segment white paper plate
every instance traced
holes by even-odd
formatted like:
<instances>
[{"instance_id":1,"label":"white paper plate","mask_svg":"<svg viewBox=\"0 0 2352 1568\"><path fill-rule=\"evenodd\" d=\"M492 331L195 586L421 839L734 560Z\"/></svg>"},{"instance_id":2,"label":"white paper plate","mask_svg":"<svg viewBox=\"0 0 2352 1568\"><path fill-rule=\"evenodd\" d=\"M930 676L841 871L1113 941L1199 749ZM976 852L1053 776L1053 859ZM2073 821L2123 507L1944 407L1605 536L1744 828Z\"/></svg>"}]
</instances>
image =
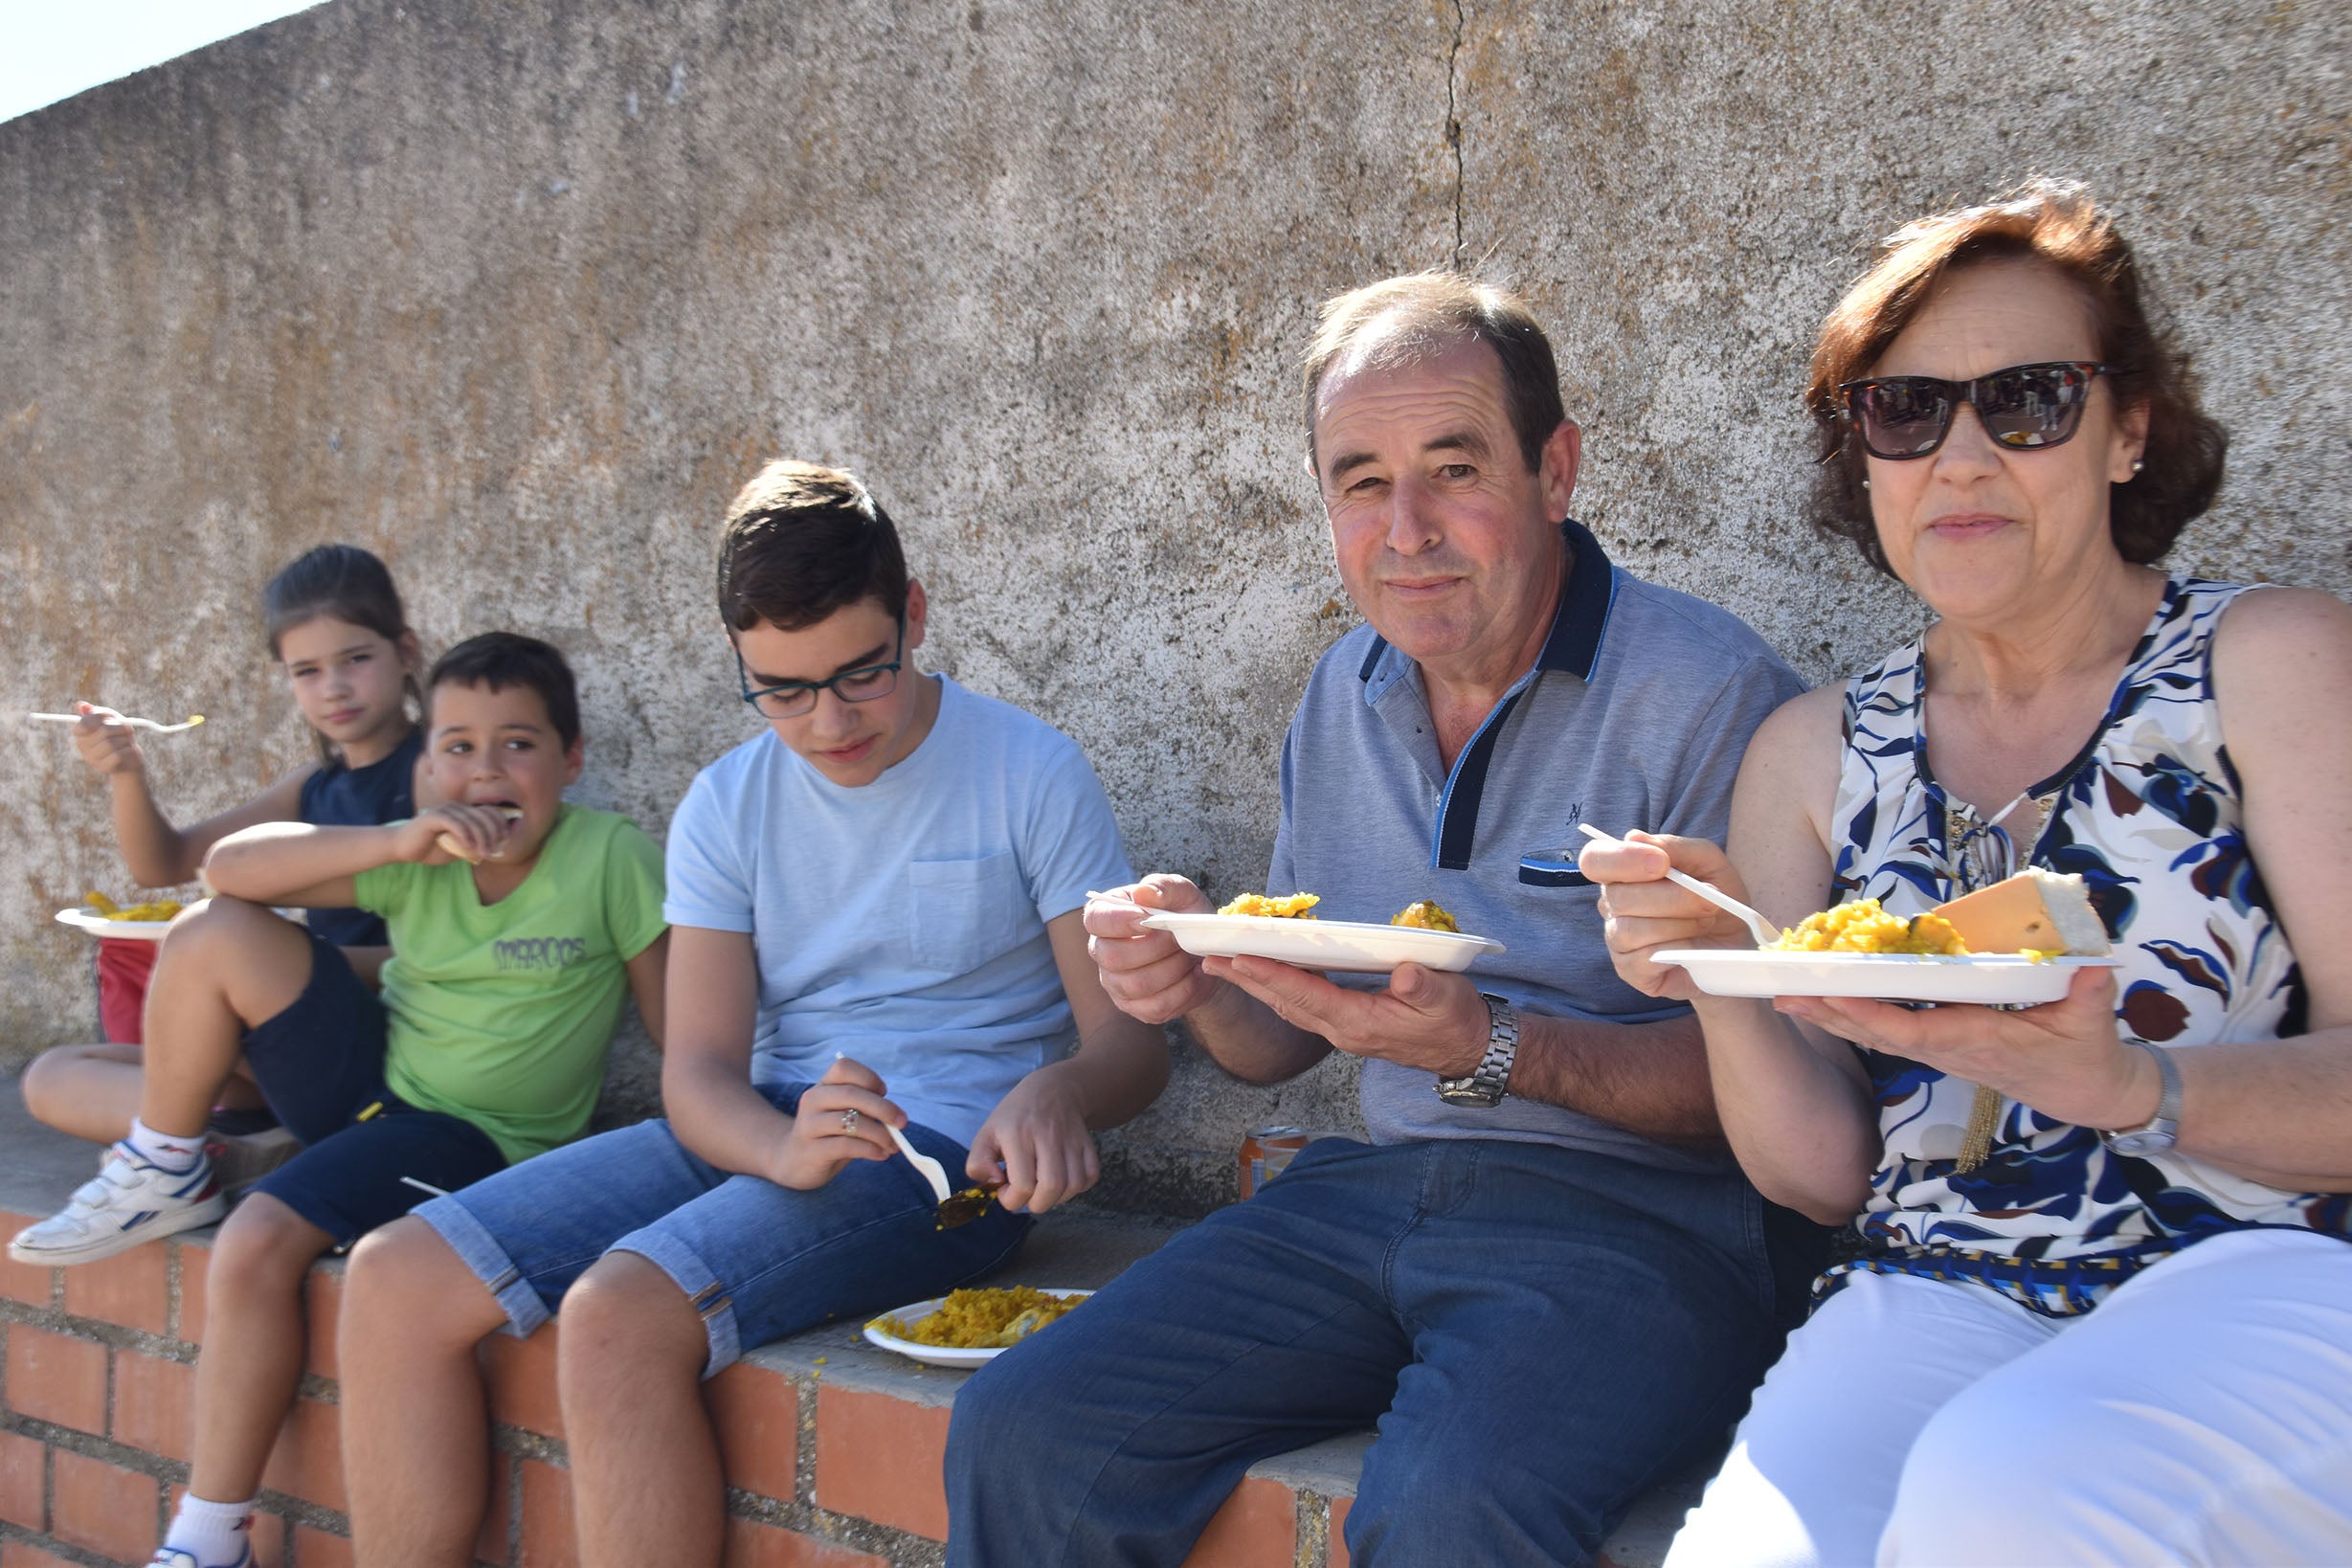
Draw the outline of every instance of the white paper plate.
<instances>
[{"instance_id":1,"label":"white paper plate","mask_svg":"<svg viewBox=\"0 0 2352 1568\"><path fill-rule=\"evenodd\" d=\"M152 941L161 941L170 927L171 921L123 921L107 918L89 906L58 910L55 916L56 921L84 930L93 935Z\"/></svg>"},{"instance_id":2,"label":"white paper plate","mask_svg":"<svg viewBox=\"0 0 2352 1568\"><path fill-rule=\"evenodd\" d=\"M869 1343L930 1365L962 1369L977 1368L1002 1353L1004 1348L950 1348L920 1343L887 1333L869 1323L862 1328L862 1335ZM942 1307L945 1297L928 1299L877 1316L893 1317L911 1324ZM1062 1299L1085 1298L1096 1293L1092 1290L1041 1287L1041 1293ZM1052 1325L1048 1324L1041 1332L1050 1332Z\"/></svg>"},{"instance_id":3,"label":"white paper plate","mask_svg":"<svg viewBox=\"0 0 2352 1568\"><path fill-rule=\"evenodd\" d=\"M2067 994L2073 971L2085 967L2115 967L2118 960L2106 956L2064 956L2036 960L2011 954L1926 955L1816 952L1722 949L1664 951L1654 955L1656 962L1685 967L1700 989L1716 996L1762 997L1845 997L1976 1004L2032 1004L2055 1001Z\"/></svg>"},{"instance_id":4,"label":"white paper plate","mask_svg":"<svg viewBox=\"0 0 2352 1568\"><path fill-rule=\"evenodd\" d=\"M1157 912L1143 918L1142 926L1172 932L1183 950L1198 956L1261 956L1320 971L1388 974L1408 960L1440 971L1462 972L1483 953L1505 952L1504 944L1489 938L1415 928L1320 920L1221 914Z\"/></svg>"}]
</instances>

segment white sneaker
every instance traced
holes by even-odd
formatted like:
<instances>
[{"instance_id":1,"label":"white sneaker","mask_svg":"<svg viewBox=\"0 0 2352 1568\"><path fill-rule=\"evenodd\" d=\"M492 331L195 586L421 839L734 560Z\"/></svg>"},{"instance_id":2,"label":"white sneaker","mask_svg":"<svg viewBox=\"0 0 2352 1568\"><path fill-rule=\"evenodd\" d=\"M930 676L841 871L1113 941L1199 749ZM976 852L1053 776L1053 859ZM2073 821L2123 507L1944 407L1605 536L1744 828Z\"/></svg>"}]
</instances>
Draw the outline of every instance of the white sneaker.
<instances>
[{"instance_id":1,"label":"white sneaker","mask_svg":"<svg viewBox=\"0 0 2352 1568\"><path fill-rule=\"evenodd\" d=\"M40 1266L66 1266L103 1259L157 1238L214 1222L227 1209L208 1158L201 1155L190 1170L174 1173L150 1163L124 1143L115 1144L98 1177L77 1190L63 1211L18 1233L9 1243L9 1257L18 1263Z\"/></svg>"},{"instance_id":2,"label":"white sneaker","mask_svg":"<svg viewBox=\"0 0 2352 1568\"><path fill-rule=\"evenodd\" d=\"M149 1560L148 1568L206 1568L193 1554L184 1550L177 1550L167 1547L159 1550ZM218 1565L218 1568L255 1568L256 1561L249 1539L242 1543L239 1557L233 1563Z\"/></svg>"}]
</instances>

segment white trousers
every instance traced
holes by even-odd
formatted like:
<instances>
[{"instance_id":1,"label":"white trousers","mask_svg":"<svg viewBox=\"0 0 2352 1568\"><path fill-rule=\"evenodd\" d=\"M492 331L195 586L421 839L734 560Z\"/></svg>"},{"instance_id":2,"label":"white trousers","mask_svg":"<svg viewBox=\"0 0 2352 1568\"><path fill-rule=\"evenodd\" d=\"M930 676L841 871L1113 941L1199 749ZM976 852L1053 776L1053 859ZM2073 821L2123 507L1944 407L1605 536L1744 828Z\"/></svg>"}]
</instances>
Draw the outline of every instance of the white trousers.
<instances>
[{"instance_id":1,"label":"white trousers","mask_svg":"<svg viewBox=\"0 0 2352 1568\"><path fill-rule=\"evenodd\" d=\"M2352 1564L2352 1244L2308 1232L2249 1231L2209 1240L2141 1271L2082 1318L2044 1319L1982 1287L1859 1272L1792 1337L1737 1431L1732 1452L1673 1541L1666 1568L1989 1568L1993 1565Z\"/></svg>"}]
</instances>

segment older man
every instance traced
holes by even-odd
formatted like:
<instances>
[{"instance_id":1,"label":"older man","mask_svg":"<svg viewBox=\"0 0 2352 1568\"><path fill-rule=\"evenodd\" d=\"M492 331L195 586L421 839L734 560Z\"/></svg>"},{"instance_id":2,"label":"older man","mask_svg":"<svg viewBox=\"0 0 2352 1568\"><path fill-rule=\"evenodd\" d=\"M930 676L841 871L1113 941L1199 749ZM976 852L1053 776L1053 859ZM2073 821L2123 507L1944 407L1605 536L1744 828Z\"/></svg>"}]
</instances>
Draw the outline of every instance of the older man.
<instances>
[{"instance_id":1,"label":"older man","mask_svg":"<svg viewBox=\"0 0 2352 1568\"><path fill-rule=\"evenodd\" d=\"M1509 946L1465 976L1402 966L1380 987L1254 958L1196 960L1140 923L1147 912L1210 907L1190 882L1162 874L1090 904L1085 918L1107 992L1138 1019L1177 1019L1227 1072L1267 1085L1304 1073L1335 1047L1358 1058L1369 1142L1319 1140L1258 1196L1178 1236L1070 1317L995 1361L958 1396L948 1452L951 1564L1176 1564L1252 1461L1324 1436L1378 1424L1346 1535L1356 1564L1582 1563L1643 1488L1720 1442L1777 1344L1780 1304L1763 1204L1722 1156L1700 1039L1687 1015L1631 992L1612 975L1592 888L1573 870L1579 822L1720 836L1737 764L1752 728L1802 684L1749 628L1723 611L1621 572L1567 512L1580 456L1546 337L1519 301L1454 277L1425 274L1375 284L1327 303L1306 368L1310 471L1320 485L1342 581L1370 623L1340 639L1314 670L1287 737L1269 891L1314 890L1327 916L1377 921L1423 897Z\"/></svg>"}]
</instances>

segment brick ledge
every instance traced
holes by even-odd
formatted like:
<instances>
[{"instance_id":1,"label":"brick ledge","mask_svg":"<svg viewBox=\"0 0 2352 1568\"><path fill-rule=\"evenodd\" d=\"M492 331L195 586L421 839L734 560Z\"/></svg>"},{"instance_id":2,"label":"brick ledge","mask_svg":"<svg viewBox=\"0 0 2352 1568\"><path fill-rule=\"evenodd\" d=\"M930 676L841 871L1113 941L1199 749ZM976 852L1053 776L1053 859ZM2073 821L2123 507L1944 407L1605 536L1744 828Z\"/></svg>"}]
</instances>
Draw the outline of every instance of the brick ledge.
<instances>
[{"instance_id":1,"label":"brick ledge","mask_svg":"<svg viewBox=\"0 0 2352 1568\"><path fill-rule=\"evenodd\" d=\"M73 1270L0 1266L0 1568L144 1564L187 1477L188 1424L213 1231L206 1229ZM939 1478L950 1407L968 1373L921 1366L863 1343L856 1324L840 1323L757 1349L709 1386L729 1482L728 1568L929 1568L941 1563L946 1510ZM571 1561L569 1475L553 1385L555 1324L524 1341L497 1338L484 1350L495 1425L491 1513L476 1552L484 1568L533 1568ZM344 1506L332 1343L343 1265L325 1259L310 1275L311 1350L302 1393L265 1474L260 1560L278 1568L341 1568L351 1561ZM1360 1432L1277 1456L1252 1467L1188 1560L1217 1568L1342 1568L1348 1557L1340 1534L1371 1434ZM1096 1287L1162 1243L1174 1225L1080 1212L1040 1226L1005 1282ZM91 1148L29 1122L8 1078L0 1080L0 1236L53 1210L91 1169ZM1616 1568L1653 1568L1699 1486L1693 1477L1646 1496L1607 1546Z\"/></svg>"}]
</instances>

